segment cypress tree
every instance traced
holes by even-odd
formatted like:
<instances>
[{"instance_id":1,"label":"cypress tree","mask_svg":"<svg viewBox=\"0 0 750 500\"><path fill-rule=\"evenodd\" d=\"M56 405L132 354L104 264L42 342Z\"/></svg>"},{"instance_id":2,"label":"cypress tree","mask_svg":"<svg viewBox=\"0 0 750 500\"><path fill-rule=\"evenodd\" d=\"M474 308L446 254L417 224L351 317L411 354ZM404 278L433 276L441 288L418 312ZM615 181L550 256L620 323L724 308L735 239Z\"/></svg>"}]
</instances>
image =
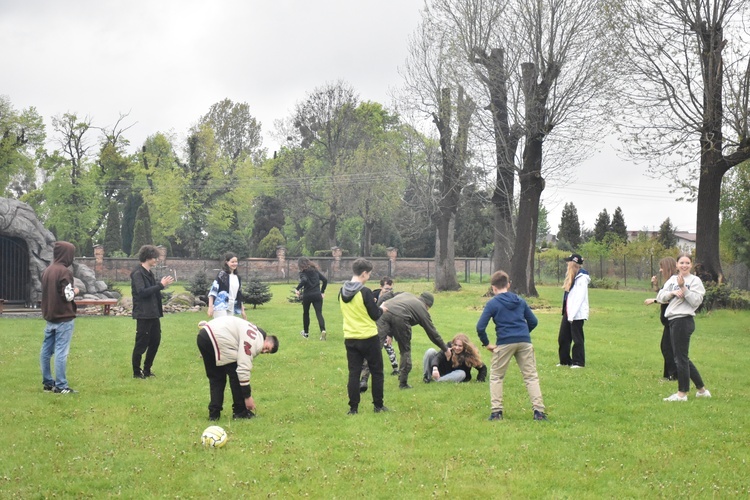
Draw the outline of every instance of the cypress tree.
<instances>
[{"instance_id":1,"label":"cypress tree","mask_svg":"<svg viewBox=\"0 0 750 500\"><path fill-rule=\"evenodd\" d=\"M104 246L105 254L109 256L118 251L122 251L122 240L119 207L116 201L110 202L107 220L107 224L105 229Z\"/></svg>"},{"instance_id":2,"label":"cypress tree","mask_svg":"<svg viewBox=\"0 0 750 500\"><path fill-rule=\"evenodd\" d=\"M142 245L152 244L151 224L149 211L146 203L142 203L138 209L135 222L131 252L132 255L136 257Z\"/></svg>"}]
</instances>

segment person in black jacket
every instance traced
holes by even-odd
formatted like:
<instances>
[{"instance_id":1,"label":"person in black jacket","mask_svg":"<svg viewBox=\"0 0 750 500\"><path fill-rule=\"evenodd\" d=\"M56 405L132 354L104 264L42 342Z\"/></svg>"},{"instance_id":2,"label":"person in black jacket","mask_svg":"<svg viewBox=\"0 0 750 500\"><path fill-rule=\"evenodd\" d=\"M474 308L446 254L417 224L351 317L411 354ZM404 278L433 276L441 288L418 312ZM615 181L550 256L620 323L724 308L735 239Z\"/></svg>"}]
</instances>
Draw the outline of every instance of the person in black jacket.
<instances>
[{"instance_id":1,"label":"person in black jacket","mask_svg":"<svg viewBox=\"0 0 750 500\"><path fill-rule=\"evenodd\" d=\"M139 257L140 265L131 272L131 288L133 304L132 316L136 321L136 329L135 344L132 355L133 377L142 379L155 376L151 369L161 341L161 335L160 318L163 314L161 291L175 281L170 275L162 277L158 283L151 269L156 265L159 257L159 251L154 245L143 245L139 251ZM146 354L142 370L141 367L141 360L144 353Z\"/></svg>"},{"instance_id":2,"label":"person in black jacket","mask_svg":"<svg viewBox=\"0 0 750 500\"><path fill-rule=\"evenodd\" d=\"M433 347L426 350L423 360L423 380L426 384L432 381L445 382L468 382L472 380L471 371L472 367L477 370L477 382L485 382L487 374L487 368L480 356L477 347L473 345L465 334L459 332L447 345L452 352L451 359L447 359L444 353L436 351Z\"/></svg>"},{"instance_id":3,"label":"person in black jacket","mask_svg":"<svg viewBox=\"0 0 750 500\"><path fill-rule=\"evenodd\" d=\"M299 333L305 338L309 338L310 314L309 316L310 305L312 305L315 311L321 333L320 340L326 340L326 332L325 321L322 312L323 300L327 284L327 278L321 273L316 265L306 257L302 257L298 259L299 277L299 282L295 291L297 296L301 297L303 308L303 330Z\"/></svg>"},{"instance_id":4,"label":"person in black jacket","mask_svg":"<svg viewBox=\"0 0 750 500\"><path fill-rule=\"evenodd\" d=\"M247 320L247 318L244 306L244 297L242 291L242 282L237 270L239 262L237 257L233 252L229 252L224 255L223 265L212 285L208 295L208 315L214 318L229 315L238 315Z\"/></svg>"}]
</instances>

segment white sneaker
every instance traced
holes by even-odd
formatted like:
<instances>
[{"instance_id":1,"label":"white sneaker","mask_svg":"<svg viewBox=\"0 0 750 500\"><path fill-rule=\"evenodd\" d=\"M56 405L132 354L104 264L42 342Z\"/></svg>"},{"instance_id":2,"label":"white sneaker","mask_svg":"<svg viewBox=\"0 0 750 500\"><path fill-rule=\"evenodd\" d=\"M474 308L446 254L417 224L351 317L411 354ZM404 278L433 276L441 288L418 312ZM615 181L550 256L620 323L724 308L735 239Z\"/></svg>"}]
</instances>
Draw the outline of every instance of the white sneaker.
<instances>
[{"instance_id":1,"label":"white sneaker","mask_svg":"<svg viewBox=\"0 0 750 500\"><path fill-rule=\"evenodd\" d=\"M696 397L702 397L711 398L711 394L708 389L705 389L704 392L696 392Z\"/></svg>"},{"instance_id":2,"label":"white sneaker","mask_svg":"<svg viewBox=\"0 0 750 500\"><path fill-rule=\"evenodd\" d=\"M571 365L570 369L580 369L584 368L584 366L578 365Z\"/></svg>"},{"instance_id":3,"label":"white sneaker","mask_svg":"<svg viewBox=\"0 0 750 500\"><path fill-rule=\"evenodd\" d=\"M663 400L663 401L674 402L684 402L688 401L687 395L683 396L679 396L679 395L680 394L676 393L664 399Z\"/></svg>"}]
</instances>

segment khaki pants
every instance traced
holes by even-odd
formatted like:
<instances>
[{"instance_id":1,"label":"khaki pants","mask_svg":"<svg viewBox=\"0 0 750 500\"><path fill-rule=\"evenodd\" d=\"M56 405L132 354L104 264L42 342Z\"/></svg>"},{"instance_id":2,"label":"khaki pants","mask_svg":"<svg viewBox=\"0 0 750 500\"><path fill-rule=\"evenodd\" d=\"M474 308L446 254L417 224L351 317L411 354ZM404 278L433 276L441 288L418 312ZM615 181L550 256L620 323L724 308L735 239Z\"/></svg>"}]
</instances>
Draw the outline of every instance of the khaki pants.
<instances>
[{"instance_id":1,"label":"khaki pants","mask_svg":"<svg viewBox=\"0 0 750 500\"><path fill-rule=\"evenodd\" d=\"M503 385L506 372L512 357L515 357L525 383L533 409L541 412L545 410L537 372L533 344L525 342L503 345L498 345L493 352L490 370L490 389L492 412L503 412Z\"/></svg>"}]
</instances>

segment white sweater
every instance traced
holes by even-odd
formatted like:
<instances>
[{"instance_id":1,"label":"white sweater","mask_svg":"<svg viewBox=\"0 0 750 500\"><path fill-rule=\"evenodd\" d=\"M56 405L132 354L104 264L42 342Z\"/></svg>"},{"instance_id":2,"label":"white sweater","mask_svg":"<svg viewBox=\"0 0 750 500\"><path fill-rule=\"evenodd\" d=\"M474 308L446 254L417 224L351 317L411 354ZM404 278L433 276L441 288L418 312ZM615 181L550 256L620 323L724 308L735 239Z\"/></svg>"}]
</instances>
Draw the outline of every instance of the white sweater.
<instances>
[{"instance_id":1,"label":"white sweater","mask_svg":"<svg viewBox=\"0 0 750 500\"><path fill-rule=\"evenodd\" d=\"M671 319L688 316L695 316L695 312L701 304L705 293L705 289L703 283L697 276L691 274L684 278L685 288L684 298L677 297L674 292L679 289L677 282L677 275L673 275L665 282L663 287L657 295L656 300L661 303L668 303L665 315L666 319Z\"/></svg>"}]
</instances>

